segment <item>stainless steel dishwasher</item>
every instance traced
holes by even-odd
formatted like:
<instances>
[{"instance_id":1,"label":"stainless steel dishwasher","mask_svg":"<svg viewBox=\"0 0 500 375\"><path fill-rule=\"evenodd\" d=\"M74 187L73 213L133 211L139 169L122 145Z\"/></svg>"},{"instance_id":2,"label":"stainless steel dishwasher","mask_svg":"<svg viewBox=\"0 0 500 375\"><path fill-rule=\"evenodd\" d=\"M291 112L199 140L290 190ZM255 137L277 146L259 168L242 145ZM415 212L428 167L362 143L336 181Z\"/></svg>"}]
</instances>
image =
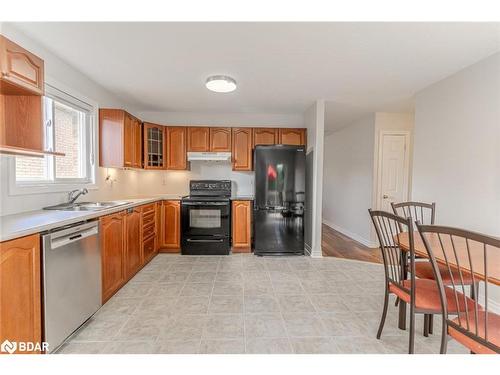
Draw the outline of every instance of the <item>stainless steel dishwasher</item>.
<instances>
[{"instance_id":1,"label":"stainless steel dishwasher","mask_svg":"<svg viewBox=\"0 0 500 375\"><path fill-rule=\"evenodd\" d=\"M43 251L43 293L44 327L45 341L49 343L49 352L53 352L79 327L101 307L101 256L98 220L61 227L45 233L42 237Z\"/></svg>"}]
</instances>

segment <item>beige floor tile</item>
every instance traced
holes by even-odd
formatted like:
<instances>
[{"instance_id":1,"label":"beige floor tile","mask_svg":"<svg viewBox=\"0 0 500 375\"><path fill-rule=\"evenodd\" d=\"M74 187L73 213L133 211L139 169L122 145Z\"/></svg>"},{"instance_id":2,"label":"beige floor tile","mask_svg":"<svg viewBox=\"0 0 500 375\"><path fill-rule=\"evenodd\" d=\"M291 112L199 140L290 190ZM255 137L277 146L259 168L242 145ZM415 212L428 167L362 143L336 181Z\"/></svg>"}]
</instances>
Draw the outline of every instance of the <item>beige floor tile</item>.
<instances>
[{"instance_id":1,"label":"beige floor tile","mask_svg":"<svg viewBox=\"0 0 500 375\"><path fill-rule=\"evenodd\" d=\"M213 290L213 294L214 296L219 295L243 295L243 282L237 281L232 282L230 281L217 281L217 277L215 282Z\"/></svg>"},{"instance_id":2,"label":"beige floor tile","mask_svg":"<svg viewBox=\"0 0 500 375\"><path fill-rule=\"evenodd\" d=\"M245 290L244 305L245 313L259 313L276 312L280 311L278 302L274 296L270 295L248 295Z\"/></svg>"},{"instance_id":3,"label":"beige floor tile","mask_svg":"<svg viewBox=\"0 0 500 375\"><path fill-rule=\"evenodd\" d=\"M154 344L154 348L153 352L157 354L197 354L199 351L201 340L198 339L194 340L173 340L167 341L163 340L159 340Z\"/></svg>"},{"instance_id":4,"label":"beige floor tile","mask_svg":"<svg viewBox=\"0 0 500 375\"><path fill-rule=\"evenodd\" d=\"M286 337L287 334L284 322L281 313L263 313L259 314L245 314L245 335L248 337Z\"/></svg>"},{"instance_id":5,"label":"beige floor tile","mask_svg":"<svg viewBox=\"0 0 500 375\"><path fill-rule=\"evenodd\" d=\"M331 338L325 337L310 337L306 338L293 338L290 340L295 354L335 354L338 350L336 346L332 342Z\"/></svg>"},{"instance_id":6,"label":"beige floor tile","mask_svg":"<svg viewBox=\"0 0 500 375\"><path fill-rule=\"evenodd\" d=\"M308 296L304 294L299 295L278 295L277 298L282 312L292 313L295 312L314 312L316 311L310 300Z\"/></svg>"},{"instance_id":7,"label":"beige floor tile","mask_svg":"<svg viewBox=\"0 0 500 375\"><path fill-rule=\"evenodd\" d=\"M209 314L218 314L223 313L221 314L243 313L243 294L236 296L212 296L209 306L208 310Z\"/></svg>"},{"instance_id":8,"label":"beige floor tile","mask_svg":"<svg viewBox=\"0 0 500 375\"><path fill-rule=\"evenodd\" d=\"M210 315L207 320L203 333L203 339L220 339L239 338L244 337L244 322L243 315L241 314L221 315L217 314L218 315Z\"/></svg>"},{"instance_id":9,"label":"beige floor tile","mask_svg":"<svg viewBox=\"0 0 500 375\"><path fill-rule=\"evenodd\" d=\"M245 354L245 344L244 339L229 339L215 340L205 339L201 341L200 350L200 354Z\"/></svg>"},{"instance_id":10,"label":"beige floor tile","mask_svg":"<svg viewBox=\"0 0 500 375\"><path fill-rule=\"evenodd\" d=\"M322 323L318 315L313 313L283 313L283 316L288 334L291 337L319 337L327 335L325 328Z\"/></svg>"},{"instance_id":11,"label":"beige floor tile","mask_svg":"<svg viewBox=\"0 0 500 375\"><path fill-rule=\"evenodd\" d=\"M246 337L246 354L293 354L293 349L288 338L264 338Z\"/></svg>"}]
</instances>

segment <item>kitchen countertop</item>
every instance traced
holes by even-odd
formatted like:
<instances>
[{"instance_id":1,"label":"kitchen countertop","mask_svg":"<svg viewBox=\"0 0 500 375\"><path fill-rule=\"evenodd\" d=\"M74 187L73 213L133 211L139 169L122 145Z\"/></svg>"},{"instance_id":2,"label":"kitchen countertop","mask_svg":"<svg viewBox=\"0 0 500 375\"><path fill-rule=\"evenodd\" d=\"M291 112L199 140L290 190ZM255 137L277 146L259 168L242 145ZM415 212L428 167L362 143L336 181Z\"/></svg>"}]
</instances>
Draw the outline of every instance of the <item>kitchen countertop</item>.
<instances>
[{"instance_id":1,"label":"kitchen countertop","mask_svg":"<svg viewBox=\"0 0 500 375\"><path fill-rule=\"evenodd\" d=\"M146 197L134 198L114 199L130 202L127 204L97 211L68 211L46 210L38 210L9 215L0 217L0 242L9 240L41 232L81 221L93 219L102 216L121 211L129 208L162 200L181 200L181 195L163 194L165 195L157 195Z\"/></svg>"}]
</instances>

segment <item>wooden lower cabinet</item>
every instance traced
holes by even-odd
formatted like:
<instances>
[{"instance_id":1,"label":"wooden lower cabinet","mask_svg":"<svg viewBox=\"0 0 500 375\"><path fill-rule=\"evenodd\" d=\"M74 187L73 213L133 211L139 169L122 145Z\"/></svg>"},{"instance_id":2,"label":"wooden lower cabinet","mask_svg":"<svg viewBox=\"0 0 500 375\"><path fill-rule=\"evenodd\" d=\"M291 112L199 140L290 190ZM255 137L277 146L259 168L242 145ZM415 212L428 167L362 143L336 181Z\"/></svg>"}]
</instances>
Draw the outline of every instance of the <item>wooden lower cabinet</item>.
<instances>
[{"instance_id":1,"label":"wooden lower cabinet","mask_svg":"<svg viewBox=\"0 0 500 375\"><path fill-rule=\"evenodd\" d=\"M132 277L143 265L142 240L142 228L141 224L142 220L142 213L140 207L136 207L129 210L125 217L125 278L128 279Z\"/></svg>"},{"instance_id":2,"label":"wooden lower cabinet","mask_svg":"<svg viewBox=\"0 0 500 375\"><path fill-rule=\"evenodd\" d=\"M100 218L100 234L101 246L102 268L102 299L104 304L125 282L125 238L124 223L125 211L105 216Z\"/></svg>"},{"instance_id":3,"label":"wooden lower cabinet","mask_svg":"<svg viewBox=\"0 0 500 375\"><path fill-rule=\"evenodd\" d=\"M41 263L40 250L40 234L36 234L0 243L0 342L7 340L14 342L26 342L41 343L41 282L40 267Z\"/></svg>"},{"instance_id":4,"label":"wooden lower cabinet","mask_svg":"<svg viewBox=\"0 0 500 375\"><path fill-rule=\"evenodd\" d=\"M251 233L252 211L252 201L232 201L232 241L233 253L244 252L251 252Z\"/></svg>"},{"instance_id":5,"label":"wooden lower cabinet","mask_svg":"<svg viewBox=\"0 0 500 375\"><path fill-rule=\"evenodd\" d=\"M180 201L176 200L167 200L162 202L161 209L161 235L160 252L179 252L180 250L181 212Z\"/></svg>"}]
</instances>

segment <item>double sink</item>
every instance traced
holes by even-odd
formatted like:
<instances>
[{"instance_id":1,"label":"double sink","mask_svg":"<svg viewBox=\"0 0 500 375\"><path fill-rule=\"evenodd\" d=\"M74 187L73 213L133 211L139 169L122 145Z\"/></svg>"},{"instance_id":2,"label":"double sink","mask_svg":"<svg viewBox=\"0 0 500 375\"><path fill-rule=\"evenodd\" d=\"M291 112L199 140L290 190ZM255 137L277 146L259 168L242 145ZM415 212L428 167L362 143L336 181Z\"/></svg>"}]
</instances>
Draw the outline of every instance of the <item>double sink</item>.
<instances>
[{"instance_id":1,"label":"double sink","mask_svg":"<svg viewBox=\"0 0 500 375\"><path fill-rule=\"evenodd\" d=\"M87 202L69 203L65 203L53 206L46 207L43 209L48 210L74 211L98 211L106 209L112 208L130 203L131 202L125 201L108 201L106 202Z\"/></svg>"}]
</instances>

